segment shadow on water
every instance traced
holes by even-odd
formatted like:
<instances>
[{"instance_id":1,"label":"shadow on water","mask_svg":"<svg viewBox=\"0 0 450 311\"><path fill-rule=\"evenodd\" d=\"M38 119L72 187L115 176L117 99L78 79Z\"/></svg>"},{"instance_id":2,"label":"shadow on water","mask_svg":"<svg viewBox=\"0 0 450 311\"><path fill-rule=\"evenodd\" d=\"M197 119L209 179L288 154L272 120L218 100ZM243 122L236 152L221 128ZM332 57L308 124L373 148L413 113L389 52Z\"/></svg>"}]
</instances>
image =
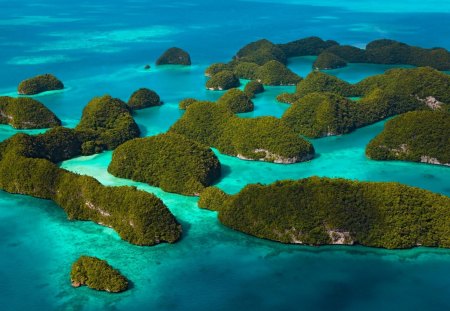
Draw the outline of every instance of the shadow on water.
<instances>
[{"instance_id":1,"label":"shadow on water","mask_svg":"<svg viewBox=\"0 0 450 311\"><path fill-rule=\"evenodd\" d=\"M192 226L191 224L187 222L182 220L179 218L177 218L178 223L182 226L182 233L179 241L176 242L179 243L184 240L189 236L189 232Z\"/></svg>"},{"instance_id":2,"label":"shadow on water","mask_svg":"<svg viewBox=\"0 0 450 311\"><path fill-rule=\"evenodd\" d=\"M138 125L140 132L140 137L146 137L148 133L148 131L146 127L145 126L145 125L138 123Z\"/></svg>"},{"instance_id":3,"label":"shadow on water","mask_svg":"<svg viewBox=\"0 0 450 311\"><path fill-rule=\"evenodd\" d=\"M230 166L223 164L221 164L221 175L220 179L216 181L213 185L216 185L222 181L222 180L230 175L232 171Z\"/></svg>"}]
</instances>

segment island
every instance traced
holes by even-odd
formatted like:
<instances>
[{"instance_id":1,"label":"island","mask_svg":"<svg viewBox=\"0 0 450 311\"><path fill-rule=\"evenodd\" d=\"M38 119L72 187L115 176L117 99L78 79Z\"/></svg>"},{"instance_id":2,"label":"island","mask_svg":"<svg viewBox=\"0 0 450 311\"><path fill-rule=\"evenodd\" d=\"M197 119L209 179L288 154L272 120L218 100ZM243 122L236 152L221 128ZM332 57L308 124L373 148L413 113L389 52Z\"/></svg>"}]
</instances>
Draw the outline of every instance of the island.
<instances>
[{"instance_id":1,"label":"island","mask_svg":"<svg viewBox=\"0 0 450 311\"><path fill-rule=\"evenodd\" d=\"M284 243L315 245L342 244L347 245L357 244L366 246L393 249L409 248L418 246L439 247L450 247L450 241L448 233L448 224L450 220L450 197L393 182L363 182L339 179L311 177L306 179L279 181L269 185L254 184L248 185L235 195L228 195L220 190L206 190L201 194L199 202L200 207L218 211L220 222L230 228L258 237Z\"/></svg>"},{"instance_id":2,"label":"island","mask_svg":"<svg viewBox=\"0 0 450 311\"><path fill-rule=\"evenodd\" d=\"M369 143L366 149L366 155L370 158L376 160L397 160L419 162L440 165L450 166L450 114L442 109L435 111L415 111L406 113L388 121L385 126L384 130Z\"/></svg>"},{"instance_id":3,"label":"island","mask_svg":"<svg viewBox=\"0 0 450 311\"><path fill-rule=\"evenodd\" d=\"M380 39L368 43L365 49L358 48L353 46L345 45L334 45L323 51L319 56L323 53L331 54L343 60L340 65L333 68L346 66L347 63L363 63L386 64L399 64L417 66L428 66L440 70L450 70L450 54L448 50L441 48L437 48L427 49L409 45L397 41L385 39ZM316 64L317 69L327 69L327 63Z\"/></svg>"},{"instance_id":4,"label":"island","mask_svg":"<svg viewBox=\"0 0 450 311\"><path fill-rule=\"evenodd\" d=\"M224 93L217 101L217 105L222 105L227 107L234 113L241 113L250 112L254 110L254 104L249 96L244 92L238 89L233 88Z\"/></svg>"},{"instance_id":5,"label":"island","mask_svg":"<svg viewBox=\"0 0 450 311\"><path fill-rule=\"evenodd\" d=\"M18 87L18 93L21 95L33 95L48 91L59 90L64 89L64 84L57 78L51 74L42 74L44 75L39 75L25 80L20 83Z\"/></svg>"},{"instance_id":6,"label":"island","mask_svg":"<svg viewBox=\"0 0 450 311\"><path fill-rule=\"evenodd\" d=\"M147 183L153 186L159 187L165 191L177 193L185 195L197 195L206 187L211 185L219 179L221 175L221 166L217 157L210 148L197 142L178 134L170 133L150 137L133 139L121 145L114 151L111 163L108 167L108 172L115 176L134 180Z\"/></svg>"},{"instance_id":7,"label":"island","mask_svg":"<svg viewBox=\"0 0 450 311\"><path fill-rule=\"evenodd\" d=\"M433 110L440 109L450 102L450 76L429 67L420 67L409 69L392 69L383 74L367 78L356 84L352 85L335 77L317 72L312 73L305 79L298 84L296 93L279 95L278 99L293 104L283 115L282 119L285 124L299 134L316 138L326 136L345 134L363 126L369 125L395 115L415 110ZM350 98L356 96L360 98L357 101Z\"/></svg>"},{"instance_id":8,"label":"island","mask_svg":"<svg viewBox=\"0 0 450 311\"><path fill-rule=\"evenodd\" d=\"M34 129L49 128L61 125L60 119L51 111L40 102L34 99L26 97L13 98L5 96L0 96L0 124L7 124L17 129Z\"/></svg>"},{"instance_id":9,"label":"island","mask_svg":"<svg viewBox=\"0 0 450 311\"><path fill-rule=\"evenodd\" d=\"M232 72L228 70L223 70L211 76L211 77L206 83L206 88L210 90L227 90L231 88L235 88L240 86L240 81L238 77Z\"/></svg>"},{"instance_id":10,"label":"island","mask_svg":"<svg viewBox=\"0 0 450 311\"><path fill-rule=\"evenodd\" d=\"M72 286L75 287L86 286L92 289L114 293L122 292L128 289L129 285L129 281L117 270L110 266L107 262L96 257L86 256L80 256L78 260L72 265L70 276Z\"/></svg>"},{"instance_id":11,"label":"island","mask_svg":"<svg viewBox=\"0 0 450 311\"><path fill-rule=\"evenodd\" d=\"M318 56L312 67L316 70L334 69L344 67L349 63L366 63L422 66L426 66L441 70L450 70L450 52L442 48L426 49L387 39L376 40L371 42L363 49L348 45L341 45L333 40L323 40L317 37L309 37L282 44L276 44L264 39L249 43L239 50L229 63L215 63L206 68L205 75L211 77L222 71L226 71L234 73L236 77L241 79L256 80L266 85L294 85L302 79L286 67L290 58L304 56Z\"/></svg>"},{"instance_id":12,"label":"island","mask_svg":"<svg viewBox=\"0 0 450 311\"><path fill-rule=\"evenodd\" d=\"M147 88L141 88L133 92L127 103L128 107L130 107L132 111L133 110L137 110L155 106L158 106L162 104L160 97L156 92Z\"/></svg>"},{"instance_id":13,"label":"island","mask_svg":"<svg viewBox=\"0 0 450 311\"><path fill-rule=\"evenodd\" d=\"M241 118L235 115L229 107L212 102L201 101L190 105L182 117L170 128L169 132L177 133L208 146L215 147L222 153L234 156L246 160L254 160L272 162L282 164L288 164L311 160L314 156L314 149L311 143L302 138L287 126L279 119L273 117Z\"/></svg>"},{"instance_id":14,"label":"island","mask_svg":"<svg viewBox=\"0 0 450 311\"><path fill-rule=\"evenodd\" d=\"M263 65L268 62L274 60L284 64L288 63L287 62L287 58L284 52L280 47L266 39L262 39L257 41L250 43L240 49L235 55L234 60L241 62L245 62L254 63L258 65Z\"/></svg>"},{"instance_id":15,"label":"island","mask_svg":"<svg viewBox=\"0 0 450 311\"><path fill-rule=\"evenodd\" d=\"M83 110L82 116L80 122L75 128L79 135L83 136L83 142L82 149L83 155L98 153L105 150L111 150L128 140L138 137L141 134L139 128L132 116L128 105L119 99L107 95L99 97L94 97Z\"/></svg>"},{"instance_id":16,"label":"island","mask_svg":"<svg viewBox=\"0 0 450 311\"><path fill-rule=\"evenodd\" d=\"M257 81L251 80L253 81L249 81L245 86L244 91L250 98L254 98L256 94L259 94L264 92L265 90L264 85L261 83Z\"/></svg>"},{"instance_id":17,"label":"island","mask_svg":"<svg viewBox=\"0 0 450 311\"><path fill-rule=\"evenodd\" d=\"M246 62L242 61L243 62L236 62L233 67L229 65L230 69L240 78L244 79L251 80L257 79L257 72L260 67L258 64L250 62ZM209 71L212 70L211 68Z\"/></svg>"},{"instance_id":18,"label":"island","mask_svg":"<svg viewBox=\"0 0 450 311\"><path fill-rule=\"evenodd\" d=\"M157 65L183 65L187 66L191 65L191 60L190 56L187 52L180 48L176 47L172 47L167 50L157 59L156 64Z\"/></svg>"},{"instance_id":19,"label":"island","mask_svg":"<svg viewBox=\"0 0 450 311\"><path fill-rule=\"evenodd\" d=\"M106 95L92 100L85 109L79 125L74 129L57 127L39 135L17 134L0 143L0 189L10 193L21 194L54 201L58 205L63 208L70 220L89 220L114 229L122 239L137 245L154 245L163 242L175 243L181 237L181 227L162 201L153 194L138 190L134 187L106 187L92 177L79 175L60 168L56 163L80 155L100 152L106 148L114 148L119 144L138 135L137 127L125 103ZM102 148L86 148L89 143Z\"/></svg>"}]
</instances>

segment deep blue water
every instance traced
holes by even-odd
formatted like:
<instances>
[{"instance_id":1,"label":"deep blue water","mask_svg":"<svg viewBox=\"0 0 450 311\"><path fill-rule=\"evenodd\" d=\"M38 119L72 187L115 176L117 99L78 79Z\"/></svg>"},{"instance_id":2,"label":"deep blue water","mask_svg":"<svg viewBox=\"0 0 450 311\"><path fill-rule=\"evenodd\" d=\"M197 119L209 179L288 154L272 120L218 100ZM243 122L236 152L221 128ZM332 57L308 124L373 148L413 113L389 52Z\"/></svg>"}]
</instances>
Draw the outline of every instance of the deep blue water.
<instances>
[{"instance_id":1,"label":"deep blue water","mask_svg":"<svg viewBox=\"0 0 450 311\"><path fill-rule=\"evenodd\" d=\"M51 202L0 192L0 310L348 310L450 310L450 250L424 248L390 251L359 247L306 247L279 244L250 237L223 227L218 221L215 213L197 209L195 198L165 193L157 188L113 177L105 171L111 158L111 151L95 156L78 158L62 163L63 168L94 176L107 185L131 184L160 196L183 225L184 237L178 244L150 247L137 247L120 240L113 230L88 222L69 222L61 209ZM179 100L188 97L215 100L221 93L205 91L203 71L212 62L227 61L243 44L262 38L283 42L313 35L361 47L373 39L385 37L427 47L442 46L450 49L450 2L445 0L423 1L288 1L241 1L213 2L201 0L172 2L160 1L78 1L74 3L46 0L13 2L0 0L0 95L14 95L18 83L25 78L47 72L56 74L67 86L66 90L42 95L36 97L55 112L67 126L74 126L80 118L82 109L92 97L108 93L125 101L136 88L149 87L161 94L164 105L139 111L135 118L146 136L166 131L182 114L177 105ZM450 169L422 164L371 161L364 157L364 146L383 129L384 121L343 136L312 140L320 157L310 162L287 166L245 161L218 154L226 174L217 185L229 193L237 192L248 183L269 183L278 179L301 178L315 175L377 181L397 181L450 196ZM133 288L126 293L114 295L70 287L69 274L71 263L83 254L98 256L106 259L133 281ZM277 103L274 97L281 92L293 91L294 87L271 87L255 99L256 110L242 117L266 115L281 116L288 105ZM179 46L190 52L194 64L189 68L155 68L154 61L167 47ZM371 75L384 72L389 66L354 64L331 73L352 83ZM313 57L291 59L289 66L303 77L310 72ZM18 132L8 126L0 126L0 141ZM142 69L145 64L153 65L149 72Z\"/></svg>"}]
</instances>

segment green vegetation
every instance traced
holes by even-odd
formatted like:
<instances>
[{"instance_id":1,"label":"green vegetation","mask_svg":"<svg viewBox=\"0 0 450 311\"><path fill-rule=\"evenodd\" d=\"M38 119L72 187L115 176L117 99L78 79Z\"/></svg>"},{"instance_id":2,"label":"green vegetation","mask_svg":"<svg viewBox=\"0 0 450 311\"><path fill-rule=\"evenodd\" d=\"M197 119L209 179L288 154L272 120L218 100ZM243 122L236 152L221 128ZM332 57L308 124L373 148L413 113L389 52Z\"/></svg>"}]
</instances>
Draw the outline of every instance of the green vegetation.
<instances>
[{"instance_id":1,"label":"green vegetation","mask_svg":"<svg viewBox=\"0 0 450 311\"><path fill-rule=\"evenodd\" d=\"M75 130L83 136L83 147L82 145L83 154L91 154L100 152L104 150L110 150L115 148L126 141L139 136L140 131L132 116L128 107L124 102L119 99L113 98L107 95L92 99L84 109L81 120Z\"/></svg>"},{"instance_id":2,"label":"green vegetation","mask_svg":"<svg viewBox=\"0 0 450 311\"><path fill-rule=\"evenodd\" d=\"M423 48L412 46L399 42L391 40L387 40L377 40L372 42L367 45L366 50L368 61L372 63L395 64L407 64L417 66L429 66L439 70L450 70L450 54L446 49L440 48L425 49Z\"/></svg>"},{"instance_id":3,"label":"green vegetation","mask_svg":"<svg viewBox=\"0 0 450 311\"><path fill-rule=\"evenodd\" d=\"M90 220L111 227L125 240L138 245L153 245L164 241L175 242L181 236L181 227L162 201L153 195L130 187L105 187L92 177L78 175L59 168L55 163L83 154L99 152L106 148L112 148L124 141L136 137L139 133L125 103L107 96L92 99L85 109L79 125L74 129L56 127L43 134L34 136L22 134L17 134L0 144L0 189L12 193L22 194L52 200L64 209L70 220Z\"/></svg>"},{"instance_id":4,"label":"green vegetation","mask_svg":"<svg viewBox=\"0 0 450 311\"><path fill-rule=\"evenodd\" d=\"M317 69L315 70L322 69L334 69L344 67L347 65L347 62L342 58L334 54L328 52L325 52L321 53L313 64L313 68Z\"/></svg>"},{"instance_id":5,"label":"green vegetation","mask_svg":"<svg viewBox=\"0 0 450 311\"><path fill-rule=\"evenodd\" d=\"M155 91L145 88L140 88L140 89L134 92L129 99L127 104L132 110L136 110L145 108L155 106L161 105L161 101L159 96Z\"/></svg>"},{"instance_id":6,"label":"green vegetation","mask_svg":"<svg viewBox=\"0 0 450 311\"><path fill-rule=\"evenodd\" d=\"M239 50L236 55L235 59L240 62L244 62L255 63L259 65L263 65L268 62L274 60L284 64L286 64L287 60L286 56L282 49L275 44L265 39L262 39L252 43L248 44Z\"/></svg>"},{"instance_id":7,"label":"green vegetation","mask_svg":"<svg viewBox=\"0 0 450 311\"><path fill-rule=\"evenodd\" d=\"M244 92L238 89L234 88L229 90L220 97L217 102L218 105L222 105L229 108L233 113L239 113L250 112L254 110L254 104L249 96Z\"/></svg>"},{"instance_id":8,"label":"green vegetation","mask_svg":"<svg viewBox=\"0 0 450 311\"><path fill-rule=\"evenodd\" d=\"M243 62L235 62L228 65L228 69L220 71L217 73L213 74L211 79L207 81L206 88L213 90L225 90L230 88L237 87L240 85L238 78L254 80L266 85L294 85L302 79L290 70L282 63L275 60L272 60L260 66L255 63ZM215 68L207 69L207 72L215 72Z\"/></svg>"},{"instance_id":9,"label":"green vegetation","mask_svg":"<svg viewBox=\"0 0 450 311\"><path fill-rule=\"evenodd\" d=\"M256 73L257 80L262 83L266 85L294 85L298 83L301 79L299 76L294 73L284 65L280 62L273 60L275 61L270 61L259 67Z\"/></svg>"},{"instance_id":10,"label":"green vegetation","mask_svg":"<svg viewBox=\"0 0 450 311\"><path fill-rule=\"evenodd\" d=\"M232 66L228 65L230 64L220 63L216 63L211 65L205 70L205 76L210 77L222 71L227 70L232 70Z\"/></svg>"},{"instance_id":11,"label":"green vegetation","mask_svg":"<svg viewBox=\"0 0 450 311\"><path fill-rule=\"evenodd\" d=\"M18 93L22 95L34 95L43 92L55 90L60 90L64 88L63 83L53 75L49 74L42 74L44 75L39 75L35 77L27 79L21 82L18 87Z\"/></svg>"},{"instance_id":12,"label":"green vegetation","mask_svg":"<svg viewBox=\"0 0 450 311\"><path fill-rule=\"evenodd\" d=\"M439 70L450 70L450 52L441 48L425 49L386 39L374 41L368 44L366 50L347 45L340 45L335 41L329 40L325 41L317 37L310 37L283 44L275 44L265 39L252 42L241 48L229 63L219 63L213 64L206 70L205 74L211 77L223 71L233 72L237 78L256 80L269 85L293 85L302 79L289 70L286 65L289 58L310 55L319 57L312 66L316 69L331 69L343 67L348 63L407 64L417 66L429 66ZM279 99L284 102L291 103L295 100L292 96L284 94ZM209 89L219 89L210 85Z\"/></svg>"},{"instance_id":13,"label":"green vegetation","mask_svg":"<svg viewBox=\"0 0 450 311\"><path fill-rule=\"evenodd\" d=\"M395 183L360 182L341 179L313 177L297 181L287 180L267 185L248 185L236 195L225 196L220 190L209 190L202 193L200 200L201 205L219 211L219 220L228 227L257 237L281 242L313 245L336 244L356 244L393 249L419 246L442 247L450 247L450 198L424 190Z\"/></svg>"},{"instance_id":14,"label":"green vegetation","mask_svg":"<svg viewBox=\"0 0 450 311\"><path fill-rule=\"evenodd\" d=\"M279 49L280 47L284 52L287 57L309 56L318 55L330 47L338 45L336 41L329 40L325 41L320 38L316 37L309 37L303 39L297 40L284 44L278 44Z\"/></svg>"},{"instance_id":15,"label":"green vegetation","mask_svg":"<svg viewBox=\"0 0 450 311\"><path fill-rule=\"evenodd\" d=\"M389 70L384 74L370 77L354 85L349 84L334 77L328 76L323 73L312 73L303 81L298 84L296 94L282 94L277 98L282 101L294 104L283 114L282 120L297 133L312 137L320 137L328 135L336 135L348 133L355 129L384 119L395 115L415 110L423 110L438 109L445 107L445 103L450 103L450 76L428 67L410 69L397 69ZM361 96L361 100L353 101L342 96Z\"/></svg>"},{"instance_id":16,"label":"green vegetation","mask_svg":"<svg viewBox=\"0 0 450 311\"><path fill-rule=\"evenodd\" d=\"M82 138L75 130L62 127L56 127L49 130L44 134L34 136L29 141L31 145L26 154L27 157L36 158L41 158L46 159L54 163L56 163L82 155Z\"/></svg>"},{"instance_id":17,"label":"green vegetation","mask_svg":"<svg viewBox=\"0 0 450 311\"><path fill-rule=\"evenodd\" d=\"M357 104L339 95L331 93L311 93L297 101L287 110L283 116L282 120L296 132L309 137L319 137L336 135L348 133L353 130L359 125L356 119L359 113Z\"/></svg>"},{"instance_id":18,"label":"green vegetation","mask_svg":"<svg viewBox=\"0 0 450 311\"><path fill-rule=\"evenodd\" d=\"M351 84L332 75L326 74L319 71L313 71L304 79L297 84L295 93L283 93L277 96L277 100L281 102L292 104L294 103L302 97L307 95L311 93L320 92L329 92L333 93L338 94L345 97L355 97L360 95L359 91L355 90L355 87Z\"/></svg>"},{"instance_id":19,"label":"green vegetation","mask_svg":"<svg viewBox=\"0 0 450 311\"><path fill-rule=\"evenodd\" d=\"M257 72L260 67L259 65L255 63L243 62L239 62L234 66L233 70L234 74L238 77L244 79L250 80L257 79Z\"/></svg>"},{"instance_id":20,"label":"green vegetation","mask_svg":"<svg viewBox=\"0 0 450 311\"><path fill-rule=\"evenodd\" d=\"M109 172L116 176L143 182L159 187L166 191L178 193L186 195L194 195L200 193L205 187L209 186L220 177L221 171L220 163L215 155L210 148L178 134L170 133L151 137L134 139L123 144L116 149L113 154L112 160L108 168Z\"/></svg>"},{"instance_id":21,"label":"green vegetation","mask_svg":"<svg viewBox=\"0 0 450 311\"><path fill-rule=\"evenodd\" d=\"M243 159L267 161L278 163L291 163L309 160L314 156L314 149L310 143L300 137L287 127L278 119L271 117L263 117L251 119L240 118L234 115L230 108L223 105L216 104L211 102L199 102L192 105L187 109L185 114L173 125L169 131L180 134L209 146L213 146L223 153L239 157Z\"/></svg>"},{"instance_id":22,"label":"green vegetation","mask_svg":"<svg viewBox=\"0 0 450 311\"><path fill-rule=\"evenodd\" d=\"M369 143L366 150L366 154L371 158L377 160L398 160L450 165L450 114L440 111L416 111L403 114L387 122L383 131Z\"/></svg>"},{"instance_id":23,"label":"green vegetation","mask_svg":"<svg viewBox=\"0 0 450 311\"><path fill-rule=\"evenodd\" d=\"M179 109L181 110L185 110L191 105L197 102L198 102L198 100L194 98L188 98L181 100L179 103Z\"/></svg>"},{"instance_id":24,"label":"green vegetation","mask_svg":"<svg viewBox=\"0 0 450 311\"><path fill-rule=\"evenodd\" d=\"M187 52L181 49L176 47L172 47L167 50L157 59L156 64L157 65L191 65L191 61L190 56Z\"/></svg>"},{"instance_id":25,"label":"green vegetation","mask_svg":"<svg viewBox=\"0 0 450 311\"><path fill-rule=\"evenodd\" d=\"M251 98L252 98L257 94L264 92L264 85L261 83L257 81L249 81L245 86L244 92Z\"/></svg>"},{"instance_id":26,"label":"green vegetation","mask_svg":"<svg viewBox=\"0 0 450 311\"><path fill-rule=\"evenodd\" d=\"M330 53L335 55L345 60L346 62L351 63L363 63L367 62L367 58L366 55L365 50L353 46L345 45L340 45L336 46L333 46L328 49L322 53Z\"/></svg>"},{"instance_id":27,"label":"green vegetation","mask_svg":"<svg viewBox=\"0 0 450 311\"><path fill-rule=\"evenodd\" d=\"M70 277L71 279L72 286L77 287L85 285L92 289L116 293L124 291L128 289L128 280L118 271L112 267L104 260L95 257L85 256L81 256L72 266Z\"/></svg>"},{"instance_id":28,"label":"green vegetation","mask_svg":"<svg viewBox=\"0 0 450 311\"><path fill-rule=\"evenodd\" d=\"M6 97L0 97L0 124L8 124L17 129L29 129L48 128L58 126L62 123L51 111L38 101L31 98L26 98L22 97L18 98Z\"/></svg>"},{"instance_id":29,"label":"green vegetation","mask_svg":"<svg viewBox=\"0 0 450 311\"><path fill-rule=\"evenodd\" d=\"M338 94L345 97L349 97L356 96L360 95L354 88L351 84L334 76L323 73L319 71L311 72L304 80L297 84L296 91L300 96L304 96L310 93L317 92L330 92Z\"/></svg>"},{"instance_id":30,"label":"green vegetation","mask_svg":"<svg viewBox=\"0 0 450 311\"><path fill-rule=\"evenodd\" d=\"M296 93L282 93L278 95L277 95L276 99L278 99L276 100L282 103L291 104L295 103L298 99L299 99Z\"/></svg>"},{"instance_id":31,"label":"green vegetation","mask_svg":"<svg viewBox=\"0 0 450 311\"><path fill-rule=\"evenodd\" d=\"M119 234L121 238L137 245L153 245L163 241L174 242L179 239L181 232L180 227L173 216L160 199L149 193L140 191L133 187L105 187L92 177L78 175L62 169L50 161L57 161L74 155L76 151L72 150L70 146L77 146L76 142L71 142L64 132L70 130L54 129L51 134L45 134L34 136L18 134L0 144L0 188L6 192L28 195L40 198L53 200L57 204L63 208L71 220L90 220L111 227ZM53 136L59 137L59 141L53 145Z\"/></svg>"},{"instance_id":32,"label":"green vegetation","mask_svg":"<svg viewBox=\"0 0 450 311\"><path fill-rule=\"evenodd\" d=\"M428 66L440 70L450 70L450 52L442 48L425 49L420 47L410 46L404 43L399 42L392 40L383 39L373 41L367 45L366 49L361 49L351 46L347 46L333 45L321 53L331 53L341 58L348 63L365 63L388 64L401 64L417 66ZM319 65L318 68L323 69L328 68Z\"/></svg>"},{"instance_id":33,"label":"green vegetation","mask_svg":"<svg viewBox=\"0 0 450 311\"><path fill-rule=\"evenodd\" d=\"M208 80L206 84L206 88L212 90L227 90L231 88L239 87L240 83L240 82L237 76L232 72L227 70L223 70L215 74Z\"/></svg>"},{"instance_id":34,"label":"green vegetation","mask_svg":"<svg viewBox=\"0 0 450 311\"><path fill-rule=\"evenodd\" d=\"M214 211L218 211L224 206L224 202L227 200L228 196L225 192L216 187L208 187L200 194L200 198L198 202L198 207Z\"/></svg>"}]
</instances>

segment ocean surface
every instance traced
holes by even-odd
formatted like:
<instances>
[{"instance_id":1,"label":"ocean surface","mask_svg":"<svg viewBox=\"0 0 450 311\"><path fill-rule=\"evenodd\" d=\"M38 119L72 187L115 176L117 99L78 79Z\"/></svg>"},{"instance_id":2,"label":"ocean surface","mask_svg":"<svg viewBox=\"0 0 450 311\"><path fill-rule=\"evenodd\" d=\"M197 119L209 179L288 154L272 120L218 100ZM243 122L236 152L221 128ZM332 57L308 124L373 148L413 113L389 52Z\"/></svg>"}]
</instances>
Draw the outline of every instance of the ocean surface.
<instances>
[{"instance_id":1,"label":"ocean surface","mask_svg":"<svg viewBox=\"0 0 450 311\"><path fill-rule=\"evenodd\" d=\"M68 221L64 212L52 202L0 192L0 310L351 310L450 310L450 250L423 248L393 251L362 247L331 246L311 247L281 244L250 237L222 226L218 221L216 213L196 208L196 198L166 193L157 188L111 176L106 172L112 153L106 152L95 156L77 158L61 163L62 168L93 176L106 185L134 185L159 196L183 225L183 239L176 244L151 247L138 247L121 240L114 231L91 222ZM107 94L127 100L131 93L141 87L152 88L160 94L165 105L138 111L135 117L145 137L164 132L183 114L177 107L179 100L188 97L216 100L222 93L204 90L204 69L213 62L226 62L244 44L264 37L278 43L314 35L361 47L376 38L390 38L425 47L450 47L450 0L421 1L333 1L259 0L217 2L201 0L185 1L140 0L120 1L81 0L73 2L50 0L25 0L18 2L0 0L0 95L15 95L17 85L22 79L43 73L53 73L65 83L66 90L35 96L71 127L77 124L83 108L92 97ZM450 169L431 165L399 162L379 162L368 160L364 155L365 145L383 129L384 121L343 136L312 140L318 154L317 158L307 163L284 165L244 161L217 153L223 165L223 177L217 185L228 193L236 193L248 183L269 183L281 179L297 179L315 175L373 181L396 181L450 196ZM105 258L133 282L131 291L114 295L70 286L70 266L81 254ZM280 92L293 91L294 87L268 87L266 92L257 96L255 111L241 116L250 117L265 115L281 116L289 106L276 102L275 98ZM168 67L156 68L153 63L163 51L173 45L189 50L194 65L187 68ZM345 68L329 72L351 82L356 82L368 76L384 72L393 66L352 64ZM303 77L310 72L313 56L291 59L289 67ZM20 132L8 126L0 126L0 141ZM145 64L153 65L150 71L142 70ZM27 133L40 133L44 130L32 130Z\"/></svg>"}]
</instances>

